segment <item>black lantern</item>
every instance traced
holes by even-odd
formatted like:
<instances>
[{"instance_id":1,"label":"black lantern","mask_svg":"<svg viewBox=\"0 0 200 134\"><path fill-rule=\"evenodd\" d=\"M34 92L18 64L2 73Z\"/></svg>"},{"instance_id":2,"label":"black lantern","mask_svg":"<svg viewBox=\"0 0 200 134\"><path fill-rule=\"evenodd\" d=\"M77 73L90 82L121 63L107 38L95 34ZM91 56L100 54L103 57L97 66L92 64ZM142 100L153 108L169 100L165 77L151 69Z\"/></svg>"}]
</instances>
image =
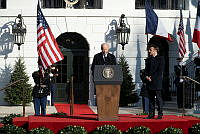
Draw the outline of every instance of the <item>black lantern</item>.
<instances>
[{"instance_id":1,"label":"black lantern","mask_svg":"<svg viewBox=\"0 0 200 134\"><path fill-rule=\"evenodd\" d=\"M127 17L126 18L124 14L122 14L119 20L119 24L120 23L118 27L117 28L116 33L117 31L117 40L118 44L121 44L122 46L122 50L124 50L125 43L126 44L128 44L130 32L130 25L128 24Z\"/></svg>"},{"instance_id":2,"label":"black lantern","mask_svg":"<svg viewBox=\"0 0 200 134\"><path fill-rule=\"evenodd\" d=\"M24 44L26 32L26 25L24 24L24 20L21 15L20 13L15 20L15 23L12 27L12 32L14 36L14 44L17 44L18 46L18 50L20 50L21 43L22 44Z\"/></svg>"}]
</instances>

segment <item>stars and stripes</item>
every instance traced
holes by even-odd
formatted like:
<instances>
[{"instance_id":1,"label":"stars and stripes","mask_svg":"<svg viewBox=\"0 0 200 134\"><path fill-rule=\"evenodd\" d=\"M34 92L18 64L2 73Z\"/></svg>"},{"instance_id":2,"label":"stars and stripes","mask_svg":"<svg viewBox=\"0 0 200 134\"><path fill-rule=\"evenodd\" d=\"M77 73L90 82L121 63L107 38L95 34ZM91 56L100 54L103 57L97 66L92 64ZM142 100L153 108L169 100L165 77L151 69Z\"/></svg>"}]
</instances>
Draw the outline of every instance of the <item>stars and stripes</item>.
<instances>
[{"instance_id":1,"label":"stars and stripes","mask_svg":"<svg viewBox=\"0 0 200 134\"><path fill-rule=\"evenodd\" d=\"M180 21L177 34L179 35L179 45L178 43L179 53L180 57L184 57L184 56L186 53L186 44L184 34L184 30L183 19L182 10L180 10Z\"/></svg>"},{"instance_id":2,"label":"stars and stripes","mask_svg":"<svg viewBox=\"0 0 200 134\"><path fill-rule=\"evenodd\" d=\"M42 66L44 70L47 69L48 66L50 66L55 63L64 59L63 55L60 50L56 41L48 24L44 16L38 2L37 11L37 47L39 59L41 62Z\"/></svg>"}]
</instances>

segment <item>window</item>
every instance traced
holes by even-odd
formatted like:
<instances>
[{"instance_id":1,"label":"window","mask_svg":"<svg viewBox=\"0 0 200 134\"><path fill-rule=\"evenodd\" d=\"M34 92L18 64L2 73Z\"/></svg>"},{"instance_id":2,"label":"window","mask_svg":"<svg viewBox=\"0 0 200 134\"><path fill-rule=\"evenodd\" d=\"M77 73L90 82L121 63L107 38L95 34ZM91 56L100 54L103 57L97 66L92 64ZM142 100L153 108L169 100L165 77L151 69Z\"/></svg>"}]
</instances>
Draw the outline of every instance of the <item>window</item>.
<instances>
[{"instance_id":1,"label":"window","mask_svg":"<svg viewBox=\"0 0 200 134\"><path fill-rule=\"evenodd\" d=\"M6 0L0 0L0 9L6 9Z\"/></svg>"},{"instance_id":2,"label":"window","mask_svg":"<svg viewBox=\"0 0 200 134\"><path fill-rule=\"evenodd\" d=\"M86 8L87 9L102 9L103 5L103 0L79 0L76 4L71 7L71 8L78 9ZM41 0L42 6L44 8L70 8L70 5L67 5L65 1L66 0Z\"/></svg>"},{"instance_id":3,"label":"window","mask_svg":"<svg viewBox=\"0 0 200 134\"><path fill-rule=\"evenodd\" d=\"M180 9L180 5L182 5L182 9L187 10L189 7L189 0L150 0L151 2L151 6L155 9L165 9L178 10ZM145 0L135 0L135 8L138 9L144 9L145 4Z\"/></svg>"},{"instance_id":4,"label":"window","mask_svg":"<svg viewBox=\"0 0 200 134\"><path fill-rule=\"evenodd\" d=\"M41 3L43 8L65 8L66 4L64 0L42 0Z\"/></svg>"},{"instance_id":5,"label":"window","mask_svg":"<svg viewBox=\"0 0 200 134\"><path fill-rule=\"evenodd\" d=\"M86 0L86 8L91 9L102 9L103 5L103 0Z\"/></svg>"}]
</instances>

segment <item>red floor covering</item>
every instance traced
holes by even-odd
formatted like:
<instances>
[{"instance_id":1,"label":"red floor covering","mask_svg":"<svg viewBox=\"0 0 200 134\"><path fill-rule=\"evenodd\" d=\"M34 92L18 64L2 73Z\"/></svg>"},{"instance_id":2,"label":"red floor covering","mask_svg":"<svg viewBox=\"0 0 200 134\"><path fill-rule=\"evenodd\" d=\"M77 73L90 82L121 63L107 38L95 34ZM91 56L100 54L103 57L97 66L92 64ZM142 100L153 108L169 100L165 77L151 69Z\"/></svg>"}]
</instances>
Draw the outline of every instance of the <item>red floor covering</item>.
<instances>
[{"instance_id":1,"label":"red floor covering","mask_svg":"<svg viewBox=\"0 0 200 134\"><path fill-rule=\"evenodd\" d=\"M68 125L79 125L85 127L85 128L88 132L92 132L98 126L105 125L103 124L108 124L115 125L119 130L124 131L126 130L130 127L141 126L145 126L150 128L153 134L158 132L162 129L166 128L167 127L175 127L183 129L184 133L184 134L188 134L188 128L190 128L193 124L200 123L200 121L198 118L185 116L165 115L162 120L148 119L142 119L146 116L133 115L129 114L120 114L119 117L120 117L119 121L113 121L115 122L107 121L98 121L97 119L97 115L92 112L87 105L75 105L74 110L75 108L74 113L76 113L72 116L69 116L65 118L49 117L44 117L32 116L21 118L16 118L13 120L15 125L21 126L28 125L28 129L30 130L30 129L42 126L49 128L55 132L53 133L58 133L59 130L67 126ZM60 105L60 109L64 110L61 112L66 112L68 113L69 108L66 108L69 106L65 104L63 108L62 109ZM58 109L57 105L56 108Z\"/></svg>"},{"instance_id":2,"label":"red floor covering","mask_svg":"<svg viewBox=\"0 0 200 134\"><path fill-rule=\"evenodd\" d=\"M75 104L74 107L74 115L87 114L96 114L87 106L89 105L83 104ZM69 114L70 112L70 105L68 104L55 104L55 105L57 112L63 112Z\"/></svg>"}]
</instances>

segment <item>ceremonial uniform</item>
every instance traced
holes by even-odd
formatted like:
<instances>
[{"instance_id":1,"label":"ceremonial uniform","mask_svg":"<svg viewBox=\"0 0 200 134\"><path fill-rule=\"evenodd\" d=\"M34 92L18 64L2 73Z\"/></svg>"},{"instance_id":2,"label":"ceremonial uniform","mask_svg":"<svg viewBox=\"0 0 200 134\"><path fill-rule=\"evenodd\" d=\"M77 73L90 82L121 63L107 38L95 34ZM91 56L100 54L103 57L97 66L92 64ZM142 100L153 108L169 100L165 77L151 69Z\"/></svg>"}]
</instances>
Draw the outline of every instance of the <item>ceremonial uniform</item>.
<instances>
[{"instance_id":1,"label":"ceremonial uniform","mask_svg":"<svg viewBox=\"0 0 200 134\"><path fill-rule=\"evenodd\" d=\"M45 73L43 78L39 71L34 71L36 72L33 72L32 76L34 80L35 84L35 86L34 86L32 94L33 98L34 105L35 115L40 115L40 107L41 109L41 115L46 115L46 109L47 97L50 93L50 78L48 73Z\"/></svg>"},{"instance_id":2,"label":"ceremonial uniform","mask_svg":"<svg viewBox=\"0 0 200 134\"><path fill-rule=\"evenodd\" d=\"M176 86L177 92L177 102L178 108L182 108L183 106L183 89L184 91L183 86L184 82L185 82L183 78L180 77L185 76L189 75L188 74L187 68L183 65L176 65L175 67L174 65L175 76L176 74L175 79L175 81L174 82Z\"/></svg>"}]
</instances>

